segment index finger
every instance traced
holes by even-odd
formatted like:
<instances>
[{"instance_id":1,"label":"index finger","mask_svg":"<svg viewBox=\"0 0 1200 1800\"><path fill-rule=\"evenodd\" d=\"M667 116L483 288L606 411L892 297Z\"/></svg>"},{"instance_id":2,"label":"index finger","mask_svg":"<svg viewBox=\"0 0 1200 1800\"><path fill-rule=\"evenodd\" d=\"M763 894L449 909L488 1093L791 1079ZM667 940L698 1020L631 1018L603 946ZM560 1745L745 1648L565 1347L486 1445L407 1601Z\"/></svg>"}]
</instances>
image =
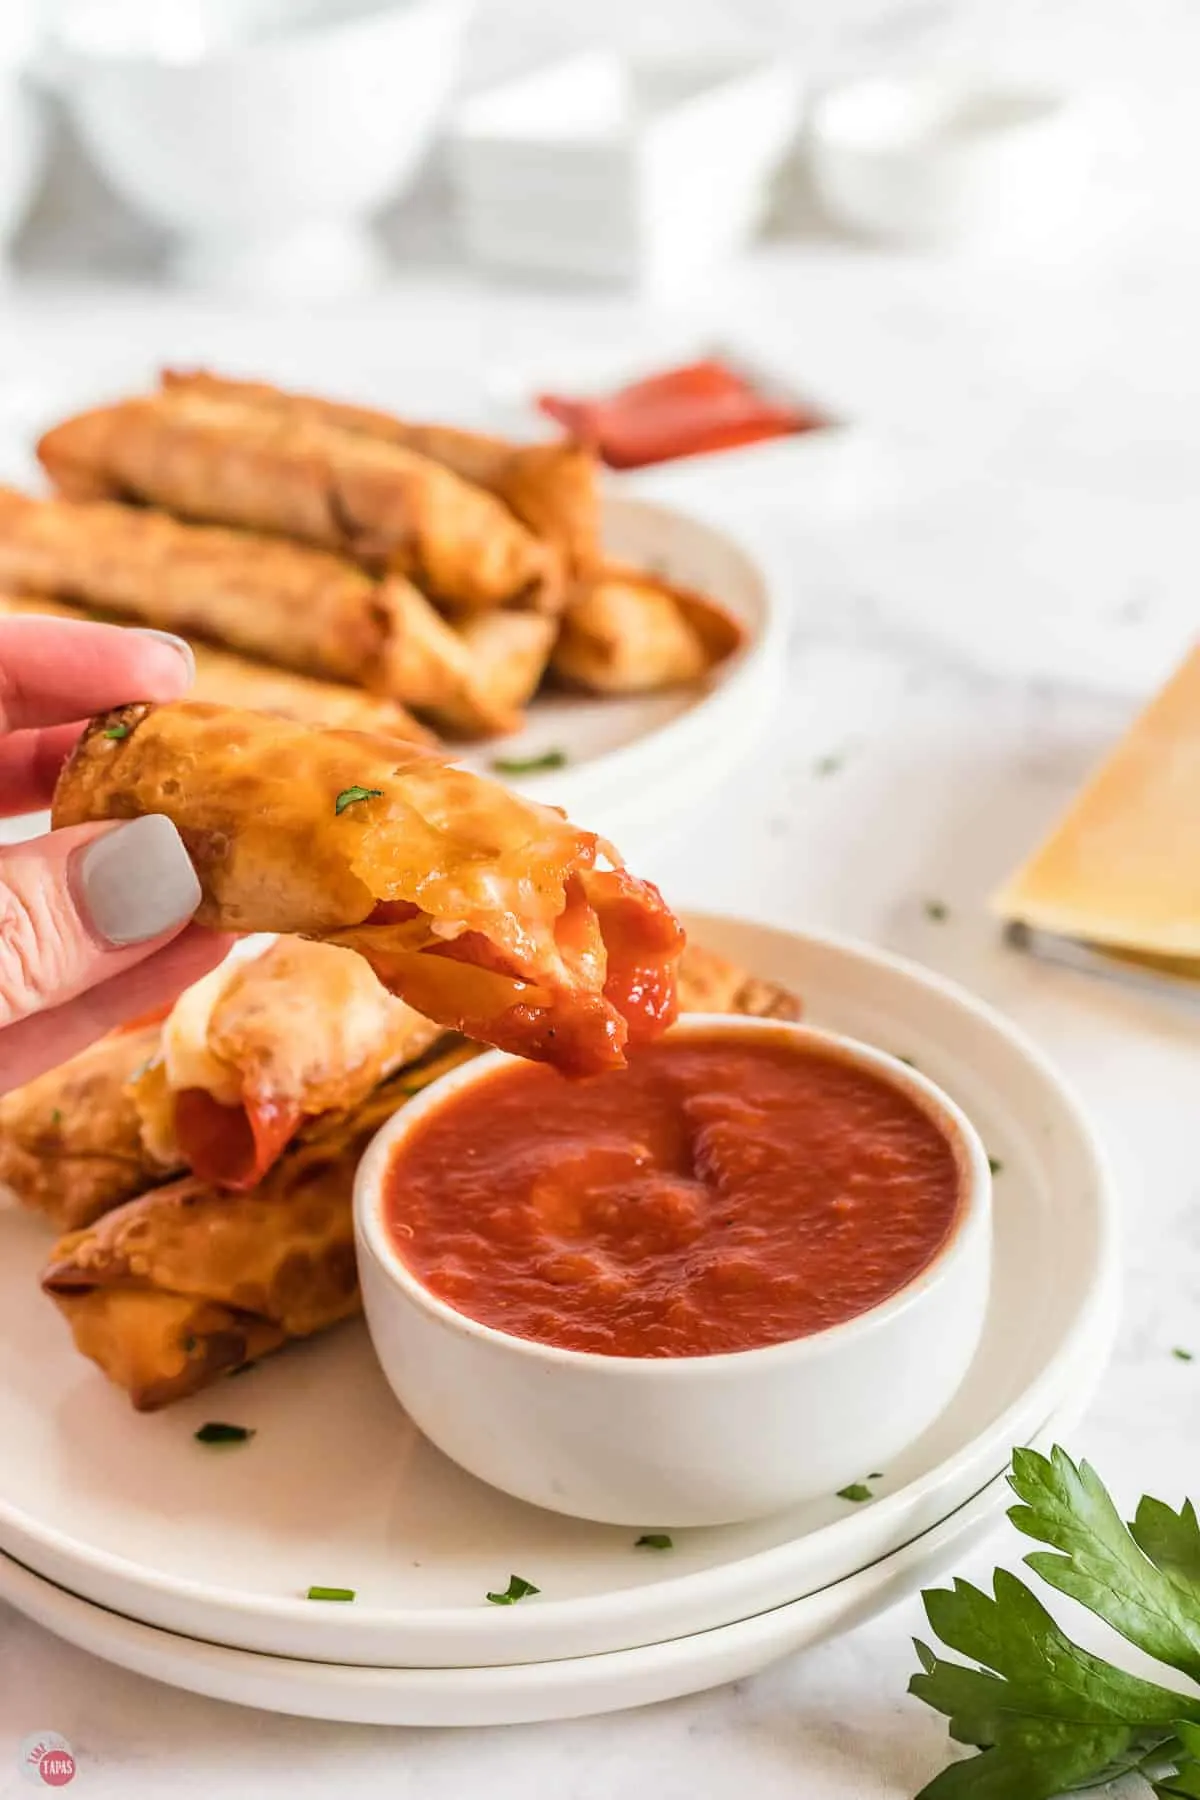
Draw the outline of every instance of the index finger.
<instances>
[{"instance_id":1,"label":"index finger","mask_svg":"<svg viewBox=\"0 0 1200 1800\"><path fill-rule=\"evenodd\" d=\"M117 705L137 700L171 700L183 695L193 680L191 654L183 640L141 629L106 624L32 616L0 619L0 733L72 722Z\"/></svg>"}]
</instances>

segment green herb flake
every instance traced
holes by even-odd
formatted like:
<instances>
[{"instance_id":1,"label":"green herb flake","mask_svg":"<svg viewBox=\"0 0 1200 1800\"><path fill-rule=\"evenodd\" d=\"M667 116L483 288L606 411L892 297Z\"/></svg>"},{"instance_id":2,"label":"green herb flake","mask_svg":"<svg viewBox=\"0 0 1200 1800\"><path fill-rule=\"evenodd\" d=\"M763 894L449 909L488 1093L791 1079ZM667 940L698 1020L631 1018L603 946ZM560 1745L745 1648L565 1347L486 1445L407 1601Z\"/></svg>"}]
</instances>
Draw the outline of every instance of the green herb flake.
<instances>
[{"instance_id":1,"label":"green herb flake","mask_svg":"<svg viewBox=\"0 0 1200 1800\"><path fill-rule=\"evenodd\" d=\"M638 1537L635 1542L634 1548L644 1548L659 1551L669 1550L673 1548L673 1538L667 1533L645 1533Z\"/></svg>"},{"instance_id":2,"label":"green herb flake","mask_svg":"<svg viewBox=\"0 0 1200 1800\"><path fill-rule=\"evenodd\" d=\"M487 1601L495 1605L512 1605L529 1596L539 1594L540 1588L514 1573L510 1578L507 1589L502 1592L488 1592L485 1597Z\"/></svg>"},{"instance_id":3,"label":"green herb flake","mask_svg":"<svg viewBox=\"0 0 1200 1800\"><path fill-rule=\"evenodd\" d=\"M194 1354L198 1347L198 1340L194 1335L189 1333L183 1339L183 1347L185 1354L190 1355Z\"/></svg>"},{"instance_id":4,"label":"green herb flake","mask_svg":"<svg viewBox=\"0 0 1200 1800\"><path fill-rule=\"evenodd\" d=\"M813 772L815 776L822 778L831 776L839 772L844 765L845 759L843 755L831 754L819 758L813 766Z\"/></svg>"},{"instance_id":5,"label":"green herb flake","mask_svg":"<svg viewBox=\"0 0 1200 1800\"><path fill-rule=\"evenodd\" d=\"M306 1598L311 1601L336 1602L344 1603L353 1602L356 1598L356 1590L349 1588L314 1585L307 1590Z\"/></svg>"},{"instance_id":6,"label":"green herb flake","mask_svg":"<svg viewBox=\"0 0 1200 1800\"><path fill-rule=\"evenodd\" d=\"M927 899L924 903L925 916L932 922L941 923L947 920L949 916L949 909L945 902L937 899Z\"/></svg>"},{"instance_id":7,"label":"green herb flake","mask_svg":"<svg viewBox=\"0 0 1200 1800\"><path fill-rule=\"evenodd\" d=\"M206 1444L221 1444L248 1442L255 1434L255 1429L216 1421L204 1423L194 1434L196 1441Z\"/></svg>"},{"instance_id":8,"label":"green herb flake","mask_svg":"<svg viewBox=\"0 0 1200 1800\"><path fill-rule=\"evenodd\" d=\"M1072 1642L1025 1583L1003 1567L995 1572L991 1594L961 1580L923 1595L931 1630L966 1662L947 1659L918 1640L919 1671L910 1682L910 1693L946 1717L955 1743L975 1746L982 1754L952 1763L922 1791L923 1800L1036 1800L1100 1786L1123 1776L1139 1775L1158 1799L1200 1795L1200 1695L1135 1675ZM1025 1564L1052 1588L1091 1611L1145 1655L1194 1684L1200 1677L1200 1522L1191 1500L1178 1510L1146 1496L1126 1525L1094 1470L1056 1447L1048 1457L1026 1448L1015 1451L1010 1482L1019 1502L1008 1515L1019 1531L1049 1548L1028 1554Z\"/></svg>"},{"instance_id":9,"label":"green herb flake","mask_svg":"<svg viewBox=\"0 0 1200 1800\"><path fill-rule=\"evenodd\" d=\"M1171 1353L1174 1358L1182 1362L1192 1362L1194 1359L1194 1353L1186 1348L1180 1347L1174 1347Z\"/></svg>"},{"instance_id":10,"label":"green herb flake","mask_svg":"<svg viewBox=\"0 0 1200 1800\"><path fill-rule=\"evenodd\" d=\"M249 1360L228 1371L228 1378L231 1379L245 1374L256 1368L259 1363L255 1360Z\"/></svg>"},{"instance_id":11,"label":"green herb flake","mask_svg":"<svg viewBox=\"0 0 1200 1800\"><path fill-rule=\"evenodd\" d=\"M568 759L566 752L561 749L555 748L529 758L513 758L497 757L492 760L491 767L495 773L514 776L531 773L560 769L567 765Z\"/></svg>"},{"instance_id":12,"label":"green herb flake","mask_svg":"<svg viewBox=\"0 0 1200 1800\"><path fill-rule=\"evenodd\" d=\"M339 816L351 805L372 798L383 796L383 790L376 789L355 785L342 790L336 797L335 806L335 813Z\"/></svg>"},{"instance_id":13,"label":"green herb flake","mask_svg":"<svg viewBox=\"0 0 1200 1800\"><path fill-rule=\"evenodd\" d=\"M914 1058L908 1055L898 1055L896 1059L911 1069L918 1070L918 1065Z\"/></svg>"},{"instance_id":14,"label":"green herb flake","mask_svg":"<svg viewBox=\"0 0 1200 1800\"><path fill-rule=\"evenodd\" d=\"M873 1496L871 1490L865 1483L856 1482L838 1491L837 1498L857 1504L871 1500ZM870 1479L878 1479L878 1476L874 1476Z\"/></svg>"},{"instance_id":15,"label":"green herb flake","mask_svg":"<svg viewBox=\"0 0 1200 1800\"><path fill-rule=\"evenodd\" d=\"M115 724L104 729L102 734L104 738L112 740L123 740L129 736L131 729L128 725L120 724Z\"/></svg>"},{"instance_id":16,"label":"green herb flake","mask_svg":"<svg viewBox=\"0 0 1200 1800\"><path fill-rule=\"evenodd\" d=\"M998 1176L1003 1172L1004 1168L1003 1161L989 1154L988 1159L989 1170L993 1176Z\"/></svg>"},{"instance_id":17,"label":"green herb flake","mask_svg":"<svg viewBox=\"0 0 1200 1800\"><path fill-rule=\"evenodd\" d=\"M55 1107L52 1111L50 1116L52 1125L56 1127L62 1126L63 1118L63 1114L61 1108Z\"/></svg>"}]
</instances>

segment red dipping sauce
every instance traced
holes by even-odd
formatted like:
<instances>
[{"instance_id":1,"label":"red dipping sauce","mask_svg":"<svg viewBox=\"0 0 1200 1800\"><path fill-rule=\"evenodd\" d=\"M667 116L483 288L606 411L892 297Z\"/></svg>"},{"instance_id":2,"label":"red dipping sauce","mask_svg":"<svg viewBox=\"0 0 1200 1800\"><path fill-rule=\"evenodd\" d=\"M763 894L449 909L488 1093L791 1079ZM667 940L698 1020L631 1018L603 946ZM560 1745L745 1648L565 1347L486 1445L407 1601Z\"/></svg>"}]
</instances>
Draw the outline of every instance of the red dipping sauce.
<instances>
[{"instance_id":1,"label":"red dipping sauce","mask_svg":"<svg viewBox=\"0 0 1200 1800\"><path fill-rule=\"evenodd\" d=\"M384 1220L397 1254L427 1290L458 1311L501 1332L569 1349L625 1357L685 1357L750 1349L801 1337L854 1318L897 1292L926 1268L954 1232L966 1182L952 1143L940 1126L899 1088L847 1061L778 1033L684 1033L638 1049L625 1069L573 1084L535 1065L506 1066L430 1111L396 1150L385 1181Z\"/></svg>"}]
</instances>

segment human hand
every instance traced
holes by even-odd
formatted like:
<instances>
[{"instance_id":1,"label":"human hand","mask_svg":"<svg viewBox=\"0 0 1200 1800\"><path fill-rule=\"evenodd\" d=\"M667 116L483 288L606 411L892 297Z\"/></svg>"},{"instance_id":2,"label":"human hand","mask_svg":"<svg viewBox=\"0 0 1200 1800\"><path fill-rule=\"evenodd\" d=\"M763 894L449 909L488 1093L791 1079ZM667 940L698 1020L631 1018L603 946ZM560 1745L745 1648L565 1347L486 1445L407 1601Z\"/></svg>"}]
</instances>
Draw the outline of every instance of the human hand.
<instances>
[{"instance_id":1,"label":"human hand","mask_svg":"<svg viewBox=\"0 0 1200 1800\"><path fill-rule=\"evenodd\" d=\"M0 1093L23 1084L128 1019L167 1004L224 956L230 940L189 923L201 897L200 886L176 828L165 816L155 815L126 821L73 827L0 849ZM31 616L0 620L0 816L11 817L49 805L57 775L89 715L134 700L180 698L192 681L192 656L182 640L157 632Z\"/></svg>"}]
</instances>

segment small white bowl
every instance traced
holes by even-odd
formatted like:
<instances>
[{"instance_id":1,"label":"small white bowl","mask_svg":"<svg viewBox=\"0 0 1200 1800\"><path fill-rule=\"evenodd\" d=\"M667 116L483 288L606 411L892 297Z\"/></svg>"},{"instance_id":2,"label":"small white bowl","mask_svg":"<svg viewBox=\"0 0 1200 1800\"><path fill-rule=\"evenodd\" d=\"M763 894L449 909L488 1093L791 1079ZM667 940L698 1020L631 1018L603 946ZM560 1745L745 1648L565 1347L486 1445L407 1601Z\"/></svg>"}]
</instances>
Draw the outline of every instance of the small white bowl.
<instances>
[{"instance_id":1,"label":"small white bowl","mask_svg":"<svg viewBox=\"0 0 1200 1800\"><path fill-rule=\"evenodd\" d=\"M228 0L220 9L197 0L68 0L60 7L50 64L88 150L117 190L142 212L184 239L177 266L189 280L231 291L318 299L360 286L376 272L381 257L364 223L412 177L429 146L456 70L470 0L304 0L299 6L274 0Z\"/></svg>"},{"instance_id":2,"label":"small white bowl","mask_svg":"<svg viewBox=\"0 0 1200 1800\"><path fill-rule=\"evenodd\" d=\"M869 78L834 87L813 101L808 130L809 157L815 188L828 213L852 228L879 237L933 241L961 237L1028 235L1061 218L1080 194L1091 158L1090 109L1074 97L1055 92L999 85L981 78Z\"/></svg>"},{"instance_id":3,"label":"small white bowl","mask_svg":"<svg viewBox=\"0 0 1200 1800\"><path fill-rule=\"evenodd\" d=\"M987 1154L968 1118L932 1082L887 1054L833 1033L772 1021L692 1014L674 1029L677 1035L792 1036L798 1047L831 1053L901 1089L942 1126L958 1157L964 1183L960 1216L948 1243L913 1281L880 1305L838 1326L795 1340L740 1352L685 1358L625 1358L563 1349L509 1335L471 1319L429 1293L393 1248L383 1216L386 1174L401 1144L430 1112L490 1078L514 1059L494 1052L465 1065L415 1098L374 1139L358 1168L354 1203L359 1269L368 1328L386 1378L413 1421L449 1458L492 1486L555 1512L622 1526L704 1526L750 1519L841 1488L887 1466L943 1411L964 1378L981 1337L990 1275L991 1181Z\"/></svg>"}]
</instances>

